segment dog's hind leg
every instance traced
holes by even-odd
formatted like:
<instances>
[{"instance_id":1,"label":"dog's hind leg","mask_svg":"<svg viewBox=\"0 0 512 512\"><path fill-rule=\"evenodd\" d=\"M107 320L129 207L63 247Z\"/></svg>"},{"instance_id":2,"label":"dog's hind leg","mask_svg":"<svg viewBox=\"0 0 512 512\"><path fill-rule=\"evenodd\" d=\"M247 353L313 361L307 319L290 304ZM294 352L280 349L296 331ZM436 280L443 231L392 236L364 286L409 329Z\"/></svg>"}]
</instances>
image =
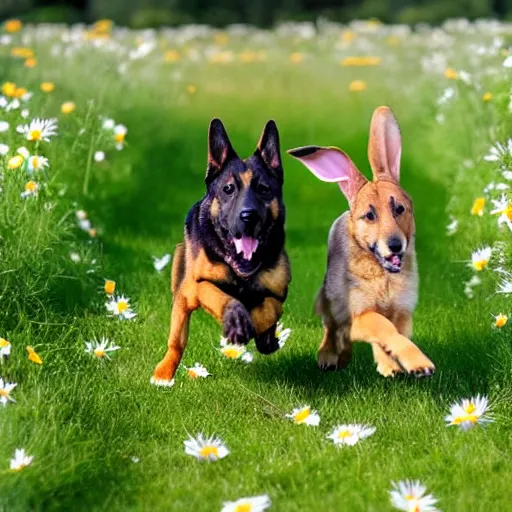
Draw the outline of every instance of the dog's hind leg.
<instances>
[{"instance_id":1,"label":"dog's hind leg","mask_svg":"<svg viewBox=\"0 0 512 512\"><path fill-rule=\"evenodd\" d=\"M324 335L317 354L319 368L324 371L332 371L345 368L350 362L352 355L352 345L349 339L345 334L346 328L343 326L337 328L332 321L324 319Z\"/></svg>"},{"instance_id":2,"label":"dog's hind leg","mask_svg":"<svg viewBox=\"0 0 512 512\"><path fill-rule=\"evenodd\" d=\"M191 313L187 306L186 300L182 296L177 295L174 300L171 316L171 321L170 332L168 342L168 349L163 359L155 368L151 382L160 386L171 386L173 378L177 368L181 361L183 353L187 343L190 317Z\"/></svg>"},{"instance_id":3,"label":"dog's hind leg","mask_svg":"<svg viewBox=\"0 0 512 512\"><path fill-rule=\"evenodd\" d=\"M431 361L424 355L418 347L407 338L398 332L395 326L392 322L383 316L375 312L369 311L353 318L350 334L352 341L363 341L378 345L387 355L397 360L400 366L408 373L414 373L418 375L430 375L435 371L435 367Z\"/></svg>"}]
</instances>

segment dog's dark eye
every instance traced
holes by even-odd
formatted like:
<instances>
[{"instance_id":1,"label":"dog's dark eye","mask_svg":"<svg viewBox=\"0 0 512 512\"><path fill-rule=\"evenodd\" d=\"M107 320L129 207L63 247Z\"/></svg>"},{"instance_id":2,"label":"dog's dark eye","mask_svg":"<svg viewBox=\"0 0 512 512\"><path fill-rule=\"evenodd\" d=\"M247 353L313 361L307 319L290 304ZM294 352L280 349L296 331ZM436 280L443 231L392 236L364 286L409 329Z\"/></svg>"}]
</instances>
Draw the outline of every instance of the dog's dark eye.
<instances>
[{"instance_id":1,"label":"dog's dark eye","mask_svg":"<svg viewBox=\"0 0 512 512\"><path fill-rule=\"evenodd\" d=\"M271 191L269 186L260 183L259 185L258 183L257 189L258 193L262 194L263 195L269 195Z\"/></svg>"},{"instance_id":2,"label":"dog's dark eye","mask_svg":"<svg viewBox=\"0 0 512 512\"><path fill-rule=\"evenodd\" d=\"M226 195L231 195L234 193L235 189L235 188L234 184L230 183L225 185L224 184L223 190Z\"/></svg>"},{"instance_id":3,"label":"dog's dark eye","mask_svg":"<svg viewBox=\"0 0 512 512\"><path fill-rule=\"evenodd\" d=\"M405 207L402 205L398 205L395 210L395 214L399 216L400 215L402 215L405 211Z\"/></svg>"},{"instance_id":4,"label":"dog's dark eye","mask_svg":"<svg viewBox=\"0 0 512 512\"><path fill-rule=\"evenodd\" d=\"M376 217L374 213L372 211L368 211L365 216L366 220L370 221L374 221Z\"/></svg>"}]
</instances>

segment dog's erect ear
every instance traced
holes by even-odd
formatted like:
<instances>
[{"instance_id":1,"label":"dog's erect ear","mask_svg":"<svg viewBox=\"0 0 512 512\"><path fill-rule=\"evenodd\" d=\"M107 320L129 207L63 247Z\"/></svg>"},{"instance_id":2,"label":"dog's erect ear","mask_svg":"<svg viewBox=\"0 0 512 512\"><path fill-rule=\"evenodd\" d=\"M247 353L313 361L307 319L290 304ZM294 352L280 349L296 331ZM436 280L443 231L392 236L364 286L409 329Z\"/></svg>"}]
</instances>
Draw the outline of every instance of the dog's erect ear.
<instances>
[{"instance_id":1,"label":"dog's erect ear","mask_svg":"<svg viewBox=\"0 0 512 512\"><path fill-rule=\"evenodd\" d=\"M267 167L272 173L274 173L280 183L283 183L283 172L280 151L280 147L279 134L276 123L272 120L269 120L265 125L259 140L255 154L259 154Z\"/></svg>"},{"instance_id":2,"label":"dog's erect ear","mask_svg":"<svg viewBox=\"0 0 512 512\"><path fill-rule=\"evenodd\" d=\"M389 179L397 183L399 182L400 174L400 161L402 144L400 130L397 122L391 110L387 107L382 106L375 110L371 121L368 151L368 155L373 174L375 180L382 179Z\"/></svg>"},{"instance_id":3,"label":"dog's erect ear","mask_svg":"<svg viewBox=\"0 0 512 512\"><path fill-rule=\"evenodd\" d=\"M226 131L220 119L214 118L210 123L209 127L208 142L208 159L206 176L205 181L208 186L217 176L229 160L238 157L231 144Z\"/></svg>"},{"instance_id":4,"label":"dog's erect ear","mask_svg":"<svg viewBox=\"0 0 512 512\"><path fill-rule=\"evenodd\" d=\"M288 150L289 154L300 161L318 178L323 181L338 183L343 193L349 202L352 203L359 190L367 183L367 179L362 175L347 154L335 147L306 146L304 147Z\"/></svg>"}]
</instances>

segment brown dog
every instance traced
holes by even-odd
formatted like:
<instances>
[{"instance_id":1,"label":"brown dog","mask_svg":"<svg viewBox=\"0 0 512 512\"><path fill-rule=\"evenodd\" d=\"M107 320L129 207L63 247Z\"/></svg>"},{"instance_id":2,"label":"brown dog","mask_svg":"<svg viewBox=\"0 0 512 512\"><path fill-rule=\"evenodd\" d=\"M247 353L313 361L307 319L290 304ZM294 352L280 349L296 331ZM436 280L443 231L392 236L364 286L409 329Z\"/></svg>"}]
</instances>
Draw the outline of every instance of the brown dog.
<instances>
[{"instance_id":1,"label":"brown dog","mask_svg":"<svg viewBox=\"0 0 512 512\"><path fill-rule=\"evenodd\" d=\"M420 375L431 375L435 369L434 365L410 340L412 333L412 316L417 300L418 277L414 243L415 227L411 198L399 186L401 139L399 127L390 109L386 107L379 107L372 116L368 153L374 180L368 181L344 152L336 148L311 146L289 150L290 154L299 160L321 180L338 183L350 206L350 211L343 213L334 223L329 233L327 270L323 286L318 294L316 309L323 319L324 335L318 354L318 364L321 369L330 370L346 367L351 359L353 341L371 342L378 372L385 376L392 376L403 371Z\"/></svg>"}]
</instances>

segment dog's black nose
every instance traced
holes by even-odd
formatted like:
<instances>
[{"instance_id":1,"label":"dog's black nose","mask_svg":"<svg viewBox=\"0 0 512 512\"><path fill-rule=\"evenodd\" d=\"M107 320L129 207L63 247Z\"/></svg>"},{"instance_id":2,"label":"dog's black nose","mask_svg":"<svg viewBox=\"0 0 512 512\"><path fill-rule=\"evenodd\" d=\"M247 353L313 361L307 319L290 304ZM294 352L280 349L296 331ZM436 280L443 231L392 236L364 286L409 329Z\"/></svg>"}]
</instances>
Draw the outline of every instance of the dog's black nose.
<instances>
[{"instance_id":1,"label":"dog's black nose","mask_svg":"<svg viewBox=\"0 0 512 512\"><path fill-rule=\"evenodd\" d=\"M240 218L244 223L248 225L252 225L256 223L258 219L258 214L257 210L253 209L243 209L240 214Z\"/></svg>"},{"instance_id":2,"label":"dog's black nose","mask_svg":"<svg viewBox=\"0 0 512 512\"><path fill-rule=\"evenodd\" d=\"M401 253L402 249L402 243L400 239L395 237L393 237L388 240L388 246L391 252L395 254L397 254Z\"/></svg>"}]
</instances>

